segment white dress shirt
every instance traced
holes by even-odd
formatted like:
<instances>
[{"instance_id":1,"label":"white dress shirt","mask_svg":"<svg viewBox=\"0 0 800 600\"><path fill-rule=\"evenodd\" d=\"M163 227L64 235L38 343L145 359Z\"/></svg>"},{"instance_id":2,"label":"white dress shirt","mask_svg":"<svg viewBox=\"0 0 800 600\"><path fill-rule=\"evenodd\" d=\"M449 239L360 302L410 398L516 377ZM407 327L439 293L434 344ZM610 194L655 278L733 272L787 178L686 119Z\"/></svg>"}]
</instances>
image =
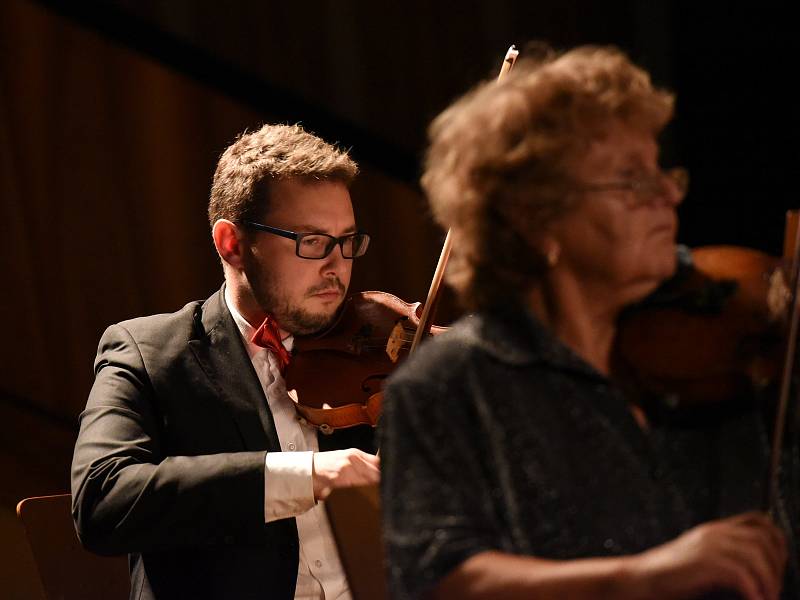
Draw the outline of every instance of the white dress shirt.
<instances>
[{"instance_id":1,"label":"white dress shirt","mask_svg":"<svg viewBox=\"0 0 800 600\"><path fill-rule=\"evenodd\" d=\"M241 334L256 373L264 390L280 442L281 452L267 452L265 464L265 522L292 517L296 519L299 541L299 564L295 600L351 600L351 596L323 504L314 502L312 471L313 453L319 451L316 430L298 420L293 401L286 389L276 358L270 351L251 342L255 328L243 318L233 303L226 286L225 301ZM293 339L290 335L283 343L287 350L291 350ZM265 590L265 599L270 594Z\"/></svg>"}]
</instances>

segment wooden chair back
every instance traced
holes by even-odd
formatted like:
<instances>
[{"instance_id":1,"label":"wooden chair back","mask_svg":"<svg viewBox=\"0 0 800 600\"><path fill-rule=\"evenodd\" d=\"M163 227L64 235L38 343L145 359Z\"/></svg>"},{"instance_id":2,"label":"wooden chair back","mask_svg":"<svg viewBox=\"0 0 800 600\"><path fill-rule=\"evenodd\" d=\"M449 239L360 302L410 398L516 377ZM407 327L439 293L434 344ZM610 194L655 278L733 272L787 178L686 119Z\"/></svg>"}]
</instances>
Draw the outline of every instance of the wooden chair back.
<instances>
[{"instance_id":1,"label":"wooden chair back","mask_svg":"<svg viewBox=\"0 0 800 600\"><path fill-rule=\"evenodd\" d=\"M17 514L23 525L47 600L126 600L129 596L130 585L127 556L103 557L90 553L82 547L75 531L71 514L71 496L66 494L26 498L17 504Z\"/></svg>"},{"instance_id":2,"label":"wooden chair back","mask_svg":"<svg viewBox=\"0 0 800 600\"><path fill-rule=\"evenodd\" d=\"M384 549L382 539L380 497L379 489L377 485L337 489L332 492L325 502L331 526L354 600L383 600L388 599L386 584Z\"/></svg>"}]
</instances>

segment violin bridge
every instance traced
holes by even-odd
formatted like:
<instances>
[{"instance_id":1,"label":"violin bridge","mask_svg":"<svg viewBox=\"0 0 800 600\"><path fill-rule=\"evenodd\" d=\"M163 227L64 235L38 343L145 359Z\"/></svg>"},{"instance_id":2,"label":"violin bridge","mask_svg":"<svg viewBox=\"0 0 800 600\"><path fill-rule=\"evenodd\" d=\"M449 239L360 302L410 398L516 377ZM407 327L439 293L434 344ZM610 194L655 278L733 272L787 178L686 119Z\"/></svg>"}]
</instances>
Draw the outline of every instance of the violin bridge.
<instances>
[{"instance_id":1,"label":"violin bridge","mask_svg":"<svg viewBox=\"0 0 800 600\"><path fill-rule=\"evenodd\" d=\"M393 363L396 363L405 344L405 330L402 324L402 321L398 321L393 328L389 335L385 350L387 355Z\"/></svg>"}]
</instances>

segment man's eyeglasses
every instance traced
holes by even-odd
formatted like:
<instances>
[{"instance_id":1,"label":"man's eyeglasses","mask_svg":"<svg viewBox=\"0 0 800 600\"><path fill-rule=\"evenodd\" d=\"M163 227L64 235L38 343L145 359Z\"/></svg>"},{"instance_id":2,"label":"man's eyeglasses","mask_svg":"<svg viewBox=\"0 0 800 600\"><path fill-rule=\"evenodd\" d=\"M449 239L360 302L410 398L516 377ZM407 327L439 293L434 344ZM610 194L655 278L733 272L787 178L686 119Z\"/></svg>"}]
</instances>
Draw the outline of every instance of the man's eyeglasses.
<instances>
[{"instance_id":1,"label":"man's eyeglasses","mask_svg":"<svg viewBox=\"0 0 800 600\"><path fill-rule=\"evenodd\" d=\"M343 258L350 259L362 256L366 253L371 238L367 233L359 232L338 237L320 233L299 233L281 229L250 221L241 221L240 224L246 227L295 240L296 246L296 255L301 258L308 259L325 259L337 245L340 247Z\"/></svg>"},{"instance_id":2,"label":"man's eyeglasses","mask_svg":"<svg viewBox=\"0 0 800 600\"><path fill-rule=\"evenodd\" d=\"M630 192L637 205L649 204L653 199L666 193L665 185L673 186L683 200L688 190L689 180L689 174L687 168L677 167L666 170L660 170L655 174L636 177L621 181L583 185L577 189L583 192L626 191Z\"/></svg>"}]
</instances>

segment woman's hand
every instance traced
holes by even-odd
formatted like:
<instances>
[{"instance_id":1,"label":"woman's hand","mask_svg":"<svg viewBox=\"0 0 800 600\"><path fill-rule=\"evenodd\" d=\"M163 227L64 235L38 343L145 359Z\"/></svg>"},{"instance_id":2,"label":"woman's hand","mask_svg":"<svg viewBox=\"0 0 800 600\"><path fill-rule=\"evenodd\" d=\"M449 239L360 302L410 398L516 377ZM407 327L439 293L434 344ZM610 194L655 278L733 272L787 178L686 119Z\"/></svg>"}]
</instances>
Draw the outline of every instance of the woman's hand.
<instances>
[{"instance_id":1,"label":"woman's hand","mask_svg":"<svg viewBox=\"0 0 800 600\"><path fill-rule=\"evenodd\" d=\"M686 532L674 540L633 557L631 564L633 579L644 586L644 597L663 598L689 598L714 590L726 590L735 591L748 600L775 600L779 598L787 555L786 543L783 534L764 513L751 512L702 524Z\"/></svg>"}]
</instances>

